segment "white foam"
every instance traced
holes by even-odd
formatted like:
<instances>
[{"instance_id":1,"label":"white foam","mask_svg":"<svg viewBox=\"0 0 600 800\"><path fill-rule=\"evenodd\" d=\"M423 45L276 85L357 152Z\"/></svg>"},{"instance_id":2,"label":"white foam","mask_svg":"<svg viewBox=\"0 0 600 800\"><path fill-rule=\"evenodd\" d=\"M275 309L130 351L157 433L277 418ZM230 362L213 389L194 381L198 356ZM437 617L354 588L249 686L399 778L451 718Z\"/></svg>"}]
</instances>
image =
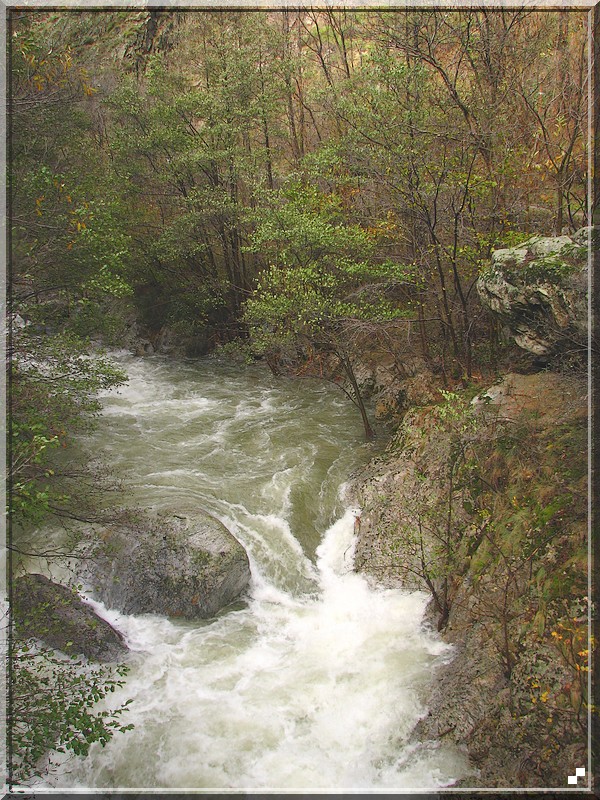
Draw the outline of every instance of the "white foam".
<instances>
[{"instance_id":1,"label":"white foam","mask_svg":"<svg viewBox=\"0 0 600 800\"><path fill-rule=\"evenodd\" d=\"M136 730L113 741L82 764L71 785L110 785L110 779L125 785L180 788L393 788L442 786L454 780L465 767L456 754L423 748L406 751L403 743L424 710L417 690L441 645L422 632L420 624L426 601L425 594L373 590L361 576L347 571L343 551L351 534L355 510L350 509L327 531L317 559L323 592L296 597L263 579L253 590L250 606L194 630L155 617L125 617L101 608L103 616L126 631L129 640L147 653L120 695L134 697L130 718Z\"/></svg>"},{"instance_id":2,"label":"white foam","mask_svg":"<svg viewBox=\"0 0 600 800\"><path fill-rule=\"evenodd\" d=\"M326 387L312 389L305 383L273 386L270 377L199 362L179 366L156 358L137 360L123 356L121 361L130 371L130 381L121 394L105 397L105 430L90 441L125 473L134 501L192 516L195 507L205 509L222 521L247 548L253 577L242 604L212 620L195 624L148 615L124 616L95 604L100 614L121 630L133 652L127 685L110 697L113 704L133 700L123 721L134 723L134 731L113 738L104 749L95 745L88 758L69 763L53 783L60 787L234 789L384 789L443 786L465 770L460 758L445 748L407 748L407 735L424 711L421 695L435 663L449 648L420 627L427 597L423 594L373 589L366 579L353 572L354 522L359 510L348 508L324 531L344 492L338 481L347 475L363 436L353 411ZM322 534L314 563L311 559L317 530Z\"/></svg>"}]
</instances>

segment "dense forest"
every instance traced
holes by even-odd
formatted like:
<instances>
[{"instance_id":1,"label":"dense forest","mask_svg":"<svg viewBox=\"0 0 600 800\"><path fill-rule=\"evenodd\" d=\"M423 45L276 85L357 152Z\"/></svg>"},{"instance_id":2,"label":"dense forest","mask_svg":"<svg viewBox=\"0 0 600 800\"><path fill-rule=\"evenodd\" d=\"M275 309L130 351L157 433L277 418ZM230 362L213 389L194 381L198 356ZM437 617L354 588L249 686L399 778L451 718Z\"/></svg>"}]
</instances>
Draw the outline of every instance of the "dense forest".
<instances>
[{"instance_id":1,"label":"dense forest","mask_svg":"<svg viewBox=\"0 0 600 800\"><path fill-rule=\"evenodd\" d=\"M493 12L420 13L280 12L187 14L157 12L14 13L11 18L11 313L52 330L52 339L27 337L27 346L53 348L52 358L69 360L87 336L118 343L128 314L133 313L154 341L166 327L187 341L188 354L207 352L219 344L251 337L253 354L264 355L274 367L340 371L353 385L352 349L366 338L384 349L391 331L407 331L425 360L444 375L469 377L496 358L497 326L478 306L474 288L479 270L494 248L518 243L532 233L573 231L587 220L587 88L586 15L581 13ZM66 425L55 424L56 442ZM15 340L14 366L17 370L19 345Z\"/></svg>"},{"instance_id":2,"label":"dense forest","mask_svg":"<svg viewBox=\"0 0 600 800\"><path fill-rule=\"evenodd\" d=\"M264 360L275 375L314 376L336 382L359 409L368 440L374 428L359 373L364 362L384 362L401 377L416 357L445 393L476 386L510 369L533 368L507 344L500 321L479 301L476 282L496 249L515 247L536 235L566 236L591 223L588 187L588 13L517 10L409 11L282 10L278 11L48 11L19 9L9 14L9 350L11 557L16 565L23 549L19 532L53 517L68 523L101 521L107 515L96 495L116 488L98 465L70 462L72 441L92 424L99 407L95 392L123 383L125 376L100 350L141 341L147 352L169 350L191 358L216 352L249 361ZM91 681L103 697L120 678L107 673L69 674L57 693L30 652L15 645L12 737L19 754L14 776L23 778L52 742L81 754L122 726L118 717L94 718L84 694ZM41 689L54 696L39 731L28 729L22 697ZM566 489L558 506L537 497L530 510L545 525L576 503ZM587 354L575 347L561 360L561 369L582 376ZM535 618L542 637L562 618L559 611L546 625ZM560 264L546 262L547 274L560 279ZM70 730L60 730L68 707Z\"/></svg>"}]
</instances>

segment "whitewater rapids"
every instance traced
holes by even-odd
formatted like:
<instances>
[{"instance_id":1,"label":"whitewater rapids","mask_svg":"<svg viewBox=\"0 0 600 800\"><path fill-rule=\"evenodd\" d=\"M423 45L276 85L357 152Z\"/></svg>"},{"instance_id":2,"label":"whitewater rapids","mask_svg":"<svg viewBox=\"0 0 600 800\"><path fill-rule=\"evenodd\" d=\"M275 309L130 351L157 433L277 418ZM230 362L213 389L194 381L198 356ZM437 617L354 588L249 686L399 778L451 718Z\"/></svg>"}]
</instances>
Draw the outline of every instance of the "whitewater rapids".
<instances>
[{"instance_id":1,"label":"whitewater rapids","mask_svg":"<svg viewBox=\"0 0 600 800\"><path fill-rule=\"evenodd\" d=\"M244 545L250 557L252 580L247 595L215 619L191 623L150 615L126 616L96 603L95 607L124 634L132 653L126 686L110 697L113 705L133 699L124 721L135 725L131 732L116 735L104 749L95 744L87 758L66 759L44 785L58 788L252 790L403 790L449 786L466 772L462 755L438 743L407 744L410 732L426 710L423 701L437 664L450 656L449 648L421 625L427 597L421 593L377 589L353 570L354 519L359 510L346 507L343 482L369 455L357 413L335 388L311 382L277 380L258 367L242 368L211 359L177 363L158 357L140 360L121 353L117 360L130 376L128 385L103 397L103 416L98 430L84 445L103 456L126 484L128 502L187 516L201 507L220 519Z\"/></svg>"}]
</instances>

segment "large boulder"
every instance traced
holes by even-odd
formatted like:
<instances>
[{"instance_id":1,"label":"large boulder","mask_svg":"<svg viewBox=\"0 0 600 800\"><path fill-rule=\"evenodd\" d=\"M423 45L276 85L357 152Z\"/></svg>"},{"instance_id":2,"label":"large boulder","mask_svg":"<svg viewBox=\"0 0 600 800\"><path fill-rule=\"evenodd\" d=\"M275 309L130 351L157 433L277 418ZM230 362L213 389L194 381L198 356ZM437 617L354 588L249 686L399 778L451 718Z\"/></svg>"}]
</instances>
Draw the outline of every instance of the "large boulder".
<instances>
[{"instance_id":1,"label":"large boulder","mask_svg":"<svg viewBox=\"0 0 600 800\"><path fill-rule=\"evenodd\" d=\"M199 514L192 520L167 515L147 516L103 531L101 548L91 562L92 588L105 604L124 613L153 613L186 619L209 618L238 598L247 587L250 577L249 559L244 548L225 526L208 514Z\"/></svg>"},{"instance_id":2,"label":"large boulder","mask_svg":"<svg viewBox=\"0 0 600 800\"><path fill-rule=\"evenodd\" d=\"M533 237L519 246L495 251L490 264L477 281L477 290L482 302L498 316L517 345L545 363L560 356L581 356L587 348L588 305L587 300L588 278L588 243L589 228L583 228L572 236L546 237Z\"/></svg>"},{"instance_id":3,"label":"large boulder","mask_svg":"<svg viewBox=\"0 0 600 800\"><path fill-rule=\"evenodd\" d=\"M70 655L82 655L91 660L106 662L122 660L128 650L120 633L95 613L91 607L82 600L74 590L53 582L41 574L28 574L14 580L12 609L16 630L20 637L25 639L34 638L40 640L52 648Z\"/></svg>"}]
</instances>

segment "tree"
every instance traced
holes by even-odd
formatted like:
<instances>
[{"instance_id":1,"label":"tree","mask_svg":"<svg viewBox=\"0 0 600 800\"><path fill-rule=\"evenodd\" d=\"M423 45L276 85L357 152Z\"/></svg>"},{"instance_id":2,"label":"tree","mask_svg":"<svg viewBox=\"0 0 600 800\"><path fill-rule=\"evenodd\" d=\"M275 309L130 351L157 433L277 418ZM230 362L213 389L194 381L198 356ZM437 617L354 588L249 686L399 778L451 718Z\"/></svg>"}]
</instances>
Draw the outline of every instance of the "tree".
<instances>
[{"instance_id":1,"label":"tree","mask_svg":"<svg viewBox=\"0 0 600 800\"><path fill-rule=\"evenodd\" d=\"M585 34L585 19L562 12L555 19L549 20L536 29L528 28L531 38L530 45L534 43L538 52L546 50L543 59L537 58L538 70L527 69L519 73L515 82L515 88L525 107L532 135L531 153L530 158L537 170L549 178L554 187L555 198L554 233L561 235L566 224L572 229L579 226L586 215L587 121L587 42Z\"/></svg>"},{"instance_id":2,"label":"tree","mask_svg":"<svg viewBox=\"0 0 600 800\"><path fill-rule=\"evenodd\" d=\"M91 122L86 105L94 93L86 72L78 66L69 47L50 47L44 42L42 30L33 15L26 13L11 17L11 61L9 206L11 230L10 298L13 311L36 322L70 325L74 316L78 315L80 332L84 332L83 319L93 303L102 305L99 311L109 312L105 298L125 297L131 293L127 278L130 242L120 223L123 217L118 195L111 188L111 176L106 177L106 162L91 141ZM97 333L101 316L100 312L89 327L86 333Z\"/></svg>"},{"instance_id":3,"label":"tree","mask_svg":"<svg viewBox=\"0 0 600 800\"><path fill-rule=\"evenodd\" d=\"M99 407L95 399L96 391L120 384L126 377L99 353L94 358L88 337L103 334L110 339L111 309L132 292L126 280L130 241L120 227L117 199L113 193L93 194L92 187L99 162L89 158L83 171L82 139L88 131L88 118L82 107L91 90L86 73L76 65L69 48L47 48L41 29L34 24L31 15L23 14L12 19L11 53L14 80L12 86L10 201L11 244L9 360L9 481L12 523L40 522L46 514L69 502L53 454L68 442L70 436L88 423ZM96 190L106 188L102 180Z\"/></svg>"},{"instance_id":4,"label":"tree","mask_svg":"<svg viewBox=\"0 0 600 800\"><path fill-rule=\"evenodd\" d=\"M140 216L131 223L132 235L138 244L142 265L138 272L139 296L148 293L155 305L147 316L171 324L179 322L197 328L208 325L224 341L238 331L237 316L257 270L256 258L248 249L248 212L258 204L263 187L274 187L278 170L276 145L281 141L281 126L274 113L283 85L281 69L274 56L280 41L265 24L264 14L216 13L191 14L182 18L177 49L148 57L143 78L126 77L109 99L111 149L122 184Z\"/></svg>"},{"instance_id":5,"label":"tree","mask_svg":"<svg viewBox=\"0 0 600 800\"><path fill-rule=\"evenodd\" d=\"M308 184L291 183L273 198L273 206L260 220L252 239L252 247L270 257L272 263L260 275L254 292L245 305L244 319L250 328L251 346L255 353L265 355L271 365L326 376L340 383L342 377L348 384L346 392L359 409L368 440L373 434L355 371L359 337L367 338L366 325L371 330L406 313L385 298L385 290L397 283L410 280L410 275L403 265L375 260L372 236L360 226L345 224L339 196L323 194Z\"/></svg>"},{"instance_id":6,"label":"tree","mask_svg":"<svg viewBox=\"0 0 600 800\"><path fill-rule=\"evenodd\" d=\"M106 358L91 352L82 341L72 334L41 335L31 330L33 324L14 331L11 338L9 386L9 488L10 511L13 528L31 523L40 524L50 514L80 517L96 515L92 507L86 508L85 498L88 493L69 485L75 476L83 476L86 470L62 463L56 454L68 445L74 435L89 427L100 406L94 395L100 390L117 386L125 381L125 375Z\"/></svg>"},{"instance_id":7,"label":"tree","mask_svg":"<svg viewBox=\"0 0 600 800\"><path fill-rule=\"evenodd\" d=\"M583 85L583 77L565 79L569 86L562 90L547 50L557 28L555 16L514 12L461 12L446 14L422 10L403 14L374 14L363 23L364 46L359 65L329 89L325 102L328 112L342 123L334 144L348 172L360 185L362 220L387 218L396 227L388 242L395 258L415 265L429 291L420 295L420 319L438 318L439 331L422 324L423 353L432 350L444 369L449 348L452 367L470 377L476 343L489 336L488 322L478 306L473 292L480 266L512 230L528 224L532 207L537 215L552 216L547 191L549 173L534 166L540 159L531 144L537 124L516 89L522 81L531 82L539 72L547 77L553 109L559 102L568 107L548 136L554 159L549 171L568 172L571 209L575 209L582 189L580 158L585 146L580 97L573 85ZM580 50L586 46L577 22L569 31L567 48L577 62L566 74L579 74Z\"/></svg>"},{"instance_id":8,"label":"tree","mask_svg":"<svg viewBox=\"0 0 600 800\"><path fill-rule=\"evenodd\" d=\"M66 464L60 454L75 434L90 425L98 408L96 392L122 383L126 377L90 345L89 337L110 333L108 301L114 306L131 292L126 279L130 241L119 225L118 200L101 179L94 188L100 162L86 153L89 120L83 107L92 90L84 71L77 67L69 48L49 47L30 13L16 14L11 17L11 149L10 182L11 265L9 295L8 490L10 574L14 578L29 526L43 524L52 514L64 520L98 519L100 512L92 498L98 490L98 473L86 465ZM121 683L110 668L95 668L65 658L37 644L20 641L15 633L9 640L9 689L8 734L11 745L10 780L23 782L34 774L42 755L51 748L84 754L94 740L103 743L116 731L128 729L116 721L122 710L97 711L94 704ZM125 675L124 668L116 668L117 677Z\"/></svg>"}]
</instances>

